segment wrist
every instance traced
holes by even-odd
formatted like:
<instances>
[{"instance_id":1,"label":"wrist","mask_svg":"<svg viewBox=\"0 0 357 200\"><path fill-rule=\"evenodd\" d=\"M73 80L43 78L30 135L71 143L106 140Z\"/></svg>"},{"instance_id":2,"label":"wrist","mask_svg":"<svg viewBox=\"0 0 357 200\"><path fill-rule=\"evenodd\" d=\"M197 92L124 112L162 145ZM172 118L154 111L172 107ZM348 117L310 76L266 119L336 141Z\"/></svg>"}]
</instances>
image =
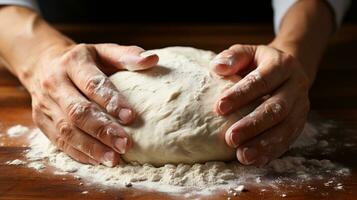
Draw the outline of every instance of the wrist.
<instances>
[{"instance_id":1,"label":"wrist","mask_svg":"<svg viewBox=\"0 0 357 200\"><path fill-rule=\"evenodd\" d=\"M49 53L53 53L74 44L75 43L57 31L48 24L35 12L29 9L17 6L6 6L0 10L0 29L6 29L0 36L0 53L2 57L8 64L7 68L25 84L29 78L31 78L33 73L35 73L36 67Z\"/></svg>"},{"instance_id":2,"label":"wrist","mask_svg":"<svg viewBox=\"0 0 357 200\"><path fill-rule=\"evenodd\" d=\"M26 60L26 63L22 63L22 65L14 66L13 67L15 70L15 74L23 85L29 90L30 90L33 84L34 77L45 73L46 68L51 68L51 62L58 57L66 52L70 47L74 45L74 43L70 43L63 41L57 41L57 42L45 44L42 44L42 46L47 48L42 48L29 56Z\"/></svg>"},{"instance_id":3,"label":"wrist","mask_svg":"<svg viewBox=\"0 0 357 200\"><path fill-rule=\"evenodd\" d=\"M314 51L312 47L306 50L306 46L303 41L293 40L282 37L277 36L272 42L267 45L290 55L293 57L300 63L303 70L307 76L309 80L309 85L312 85L313 82L318 68L319 56L312 56L310 55L314 55ZM307 54L307 52L311 52L311 54Z\"/></svg>"},{"instance_id":4,"label":"wrist","mask_svg":"<svg viewBox=\"0 0 357 200\"><path fill-rule=\"evenodd\" d=\"M284 52L285 53L289 54L296 58L299 56L298 53L298 45L296 41L292 41L284 38L278 37L275 38L275 39L268 44L268 46L272 47Z\"/></svg>"},{"instance_id":5,"label":"wrist","mask_svg":"<svg viewBox=\"0 0 357 200\"><path fill-rule=\"evenodd\" d=\"M298 60L309 79L310 85L312 84L316 74L319 62L327 45L328 39L333 29L333 17L331 11L324 1L309 1L311 0L302 1L302 0L295 3L288 11L281 22L279 31L275 39L269 45L273 47L290 54Z\"/></svg>"}]
</instances>

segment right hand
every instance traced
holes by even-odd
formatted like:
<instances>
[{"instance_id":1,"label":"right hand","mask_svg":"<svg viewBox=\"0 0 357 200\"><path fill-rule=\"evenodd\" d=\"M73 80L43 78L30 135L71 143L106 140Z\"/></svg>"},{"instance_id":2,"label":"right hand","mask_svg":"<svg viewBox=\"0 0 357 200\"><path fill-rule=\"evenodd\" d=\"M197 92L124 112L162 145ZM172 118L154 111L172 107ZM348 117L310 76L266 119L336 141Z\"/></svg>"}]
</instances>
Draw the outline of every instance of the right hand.
<instances>
[{"instance_id":1,"label":"right hand","mask_svg":"<svg viewBox=\"0 0 357 200\"><path fill-rule=\"evenodd\" d=\"M114 44L79 44L60 49L54 48L48 49L37 60L35 65L30 67L20 78L30 93L32 98L33 120L52 142L60 149L79 162L96 165L100 163L110 167L117 165L120 161L120 154L124 154L130 147L132 142L121 125L129 124L135 117L134 111L129 104L117 90L108 78L100 69L131 70L142 70L155 66L159 60L157 55L142 56L143 49L136 46L121 46Z\"/></svg>"}]
</instances>

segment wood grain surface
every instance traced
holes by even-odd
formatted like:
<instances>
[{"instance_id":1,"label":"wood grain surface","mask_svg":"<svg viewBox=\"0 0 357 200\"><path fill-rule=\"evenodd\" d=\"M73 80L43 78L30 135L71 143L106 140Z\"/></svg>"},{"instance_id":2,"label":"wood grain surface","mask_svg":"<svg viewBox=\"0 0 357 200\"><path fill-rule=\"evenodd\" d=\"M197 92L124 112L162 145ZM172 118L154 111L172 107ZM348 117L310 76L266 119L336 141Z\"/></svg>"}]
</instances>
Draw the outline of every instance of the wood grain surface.
<instances>
[{"instance_id":1,"label":"wood grain surface","mask_svg":"<svg viewBox=\"0 0 357 200\"><path fill-rule=\"evenodd\" d=\"M269 188L264 192L255 186L249 186L249 190L232 199L345 199L357 199L357 63L356 59L357 51L357 26L346 25L332 38L324 57L315 83L310 93L312 106L312 112L322 120L332 121L335 125L329 134L334 140L337 145L336 152L326 155L322 152L314 152L311 157L321 159L325 158L341 164L351 170L351 175L338 180L345 186L342 190L336 190L332 187L324 187L326 180L312 181L309 185L318 189L311 190L305 185L295 188L286 185L279 188L279 192L275 189ZM4 67L0 67L0 199L143 199L183 199L183 196L174 196L154 191L144 191L133 188L123 189L106 188L102 186L89 184L80 185L80 181L69 175L53 175L53 170L50 166L40 173L22 166L6 165L7 161L23 157L26 146L24 140L20 138L16 140L7 138L4 133L11 126L18 124L34 127L31 117L31 100L29 95L17 79L8 72ZM63 32L78 42L92 43L107 42L113 42L125 45L130 44L136 44L148 49L170 46L193 46L197 48L209 49L218 52L235 43L263 44L269 42L273 37L272 28L268 25L256 25L252 26L231 24L216 25L200 24L119 24L115 25L55 25ZM218 192L202 199L227 199L227 192ZM281 196L281 191L287 193L286 197ZM346 143L352 144L352 146L342 145ZM89 191L83 195L82 191Z\"/></svg>"}]
</instances>

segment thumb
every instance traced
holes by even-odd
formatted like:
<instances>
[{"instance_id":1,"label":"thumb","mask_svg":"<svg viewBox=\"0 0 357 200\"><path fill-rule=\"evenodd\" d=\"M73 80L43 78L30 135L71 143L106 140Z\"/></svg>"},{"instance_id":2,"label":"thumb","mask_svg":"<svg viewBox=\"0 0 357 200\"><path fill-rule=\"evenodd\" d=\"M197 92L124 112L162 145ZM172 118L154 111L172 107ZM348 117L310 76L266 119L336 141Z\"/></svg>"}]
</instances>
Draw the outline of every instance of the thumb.
<instances>
[{"instance_id":1,"label":"thumb","mask_svg":"<svg viewBox=\"0 0 357 200\"><path fill-rule=\"evenodd\" d=\"M210 66L213 71L219 75L226 76L232 75L246 70L249 68L254 59L256 48L255 46L247 45L233 45L228 49L223 51L219 54L210 62Z\"/></svg>"},{"instance_id":2,"label":"thumb","mask_svg":"<svg viewBox=\"0 0 357 200\"><path fill-rule=\"evenodd\" d=\"M145 54L145 50L140 47L136 46L123 46L115 44L96 44L94 46L97 52L99 59L105 64L113 66L119 69L125 69L131 71L145 70L154 66L157 64L159 57L155 54Z\"/></svg>"}]
</instances>

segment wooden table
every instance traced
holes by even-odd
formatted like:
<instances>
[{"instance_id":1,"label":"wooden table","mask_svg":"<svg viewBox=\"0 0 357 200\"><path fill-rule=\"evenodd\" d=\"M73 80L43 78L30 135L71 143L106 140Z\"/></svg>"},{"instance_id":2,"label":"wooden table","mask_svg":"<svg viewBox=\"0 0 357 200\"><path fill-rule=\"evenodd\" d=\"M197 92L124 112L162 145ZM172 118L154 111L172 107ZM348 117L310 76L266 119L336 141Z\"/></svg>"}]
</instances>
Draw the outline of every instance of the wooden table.
<instances>
[{"instance_id":1,"label":"wooden table","mask_svg":"<svg viewBox=\"0 0 357 200\"><path fill-rule=\"evenodd\" d=\"M60 30L79 42L95 43L100 42L115 42L121 44L136 44L148 49L175 45L184 46L193 46L198 48L209 49L218 52L235 43L250 43L259 44L269 42L273 37L272 30L269 25L260 25L246 26L229 24L219 25L200 25L194 24L188 25L180 24L170 25L166 24L136 25L121 24L116 26L110 25L101 26L91 25L56 25ZM346 141L357 144L357 64L356 60L357 44L357 25L346 25L331 41L328 49L321 63L321 68L311 92L312 111L326 120L331 120L338 125L333 133L340 142ZM5 165L5 161L21 158L26 147L21 147L23 142L7 142L0 146L0 199L172 199L177 198L153 191L140 191L133 189L118 190L102 188L88 185L80 186L78 180L69 176L54 176L49 172L37 173L33 170L22 167ZM8 127L18 124L34 127L31 119L30 96L15 78L4 68L0 66L0 133L6 131ZM319 188L316 192L303 188L290 190L286 199L357 199L357 151L356 146L348 147L341 146L337 151L327 158L351 169L351 175L343 179L344 190L336 191L331 188L322 187L323 182L316 181L310 184ZM235 199L276 199L281 196L272 190L263 194L253 188ZM218 193L204 198L209 199L227 199L226 193ZM321 158L324 156L316 153L315 158ZM82 194L81 191L89 191L87 195Z\"/></svg>"}]
</instances>

